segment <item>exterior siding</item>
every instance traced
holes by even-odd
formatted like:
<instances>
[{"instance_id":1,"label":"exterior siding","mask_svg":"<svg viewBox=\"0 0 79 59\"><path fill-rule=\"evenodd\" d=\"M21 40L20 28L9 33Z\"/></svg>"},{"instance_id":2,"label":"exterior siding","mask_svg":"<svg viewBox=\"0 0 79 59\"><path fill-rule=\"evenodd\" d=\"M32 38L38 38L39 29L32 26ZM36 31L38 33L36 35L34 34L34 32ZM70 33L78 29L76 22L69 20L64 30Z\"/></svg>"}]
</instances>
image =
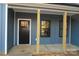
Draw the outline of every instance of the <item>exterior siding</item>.
<instances>
[{"instance_id":1,"label":"exterior siding","mask_svg":"<svg viewBox=\"0 0 79 59\"><path fill-rule=\"evenodd\" d=\"M14 35L14 13L13 9L8 9L8 27L7 40L7 48L9 52L9 48L10 50L12 46L13 47Z\"/></svg>"},{"instance_id":2,"label":"exterior siding","mask_svg":"<svg viewBox=\"0 0 79 59\"><path fill-rule=\"evenodd\" d=\"M5 22L6 18L5 20L5 15L6 11L5 13L6 8L5 10L6 5L4 4L0 4L0 52L4 53L5 51Z\"/></svg>"},{"instance_id":3,"label":"exterior siding","mask_svg":"<svg viewBox=\"0 0 79 59\"><path fill-rule=\"evenodd\" d=\"M70 26L71 25L70 22L70 16L68 16L67 19L67 38L66 42L69 43L70 38L69 37L71 33L69 32Z\"/></svg>"},{"instance_id":4,"label":"exterior siding","mask_svg":"<svg viewBox=\"0 0 79 59\"><path fill-rule=\"evenodd\" d=\"M41 37L40 40L40 44L61 44L62 42L62 38L59 37L59 19L63 19L62 16L55 15L51 15L41 14L41 20L50 20L51 22L51 27L50 27L51 29L51 33L50 37ZM37 27L36 23L37 25L36 14L26 13L16 13L16 29L15 27L16 31L15 33L16 33L15 37L16 35L16 40L15 38L17 44L17 20L18 18L22 18L31 19L31 25L32 23L31 28L32 26L31 31L31 36L32 40L31 38L31 44L36 44L36 32L37 28L35 27ZM68 34L67 36L67 43L69 43Z\"/></svg>"},{"instance_id":5,"label":"exterior siding","mask_svg":"<svg viewBox=\"0 0 79 59\"><path fill-rule=\"evenodd\" d=\"M79 26L78 28L79 24L79 15L74 15L72 18L72 26L71 24L72 28L71 26L72 30L72 36L71 39L72 37L71 42L73 45L79 46Z\"/></svg>"},{"instance_id":6,"label":"exterior siding","mask_svg":"<svg viewBox=\"0 0 79 59\"><path fill-rule=\"evenodd\" d=\"M0 51L1 53L2 48L1 50L2 46L1 43L2 45L2 38L1 40L2 36L1 33L2 29L1 28L2 27L1 24L2 26L1 21L1 10L2 12L1 7L2 9L1 5L0 3Z\"/></svg>"},{"instance_id":7,"label":"exterior siding","mask_svg":"<svg viewBox=\"0 0 79 59\"><path fill-rule=\"evenodd\" d=\"M57 44L61 43L61 39L59 39L59 21L60 17L56 15L41 15L41 20L50 20L51 23L50 28L51 29L50 32L50 37L41 37L40 40L40 44Z\"/></svg>"}]
</instances>

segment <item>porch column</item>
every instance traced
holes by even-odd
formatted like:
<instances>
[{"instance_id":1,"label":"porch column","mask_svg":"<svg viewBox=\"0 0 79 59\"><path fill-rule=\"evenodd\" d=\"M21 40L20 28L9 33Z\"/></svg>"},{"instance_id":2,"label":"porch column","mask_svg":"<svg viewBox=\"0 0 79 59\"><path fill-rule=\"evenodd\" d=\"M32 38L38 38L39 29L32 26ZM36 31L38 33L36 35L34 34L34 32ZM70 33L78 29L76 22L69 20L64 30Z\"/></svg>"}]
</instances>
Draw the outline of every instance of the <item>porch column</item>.
<instances>
[{"instance_id":1,"label":"porch column","mask_svg":"<svg viewBox=\"0 0 79 59\"><path fill-rule=\"evenodd\" d=\"M67 37L66 39L67 31L67 11L64 12L63 21L63 46L64 52L66 49L66 41Z\"/></svg>"},{"instance_id":2,"label":"porch column","mask_svg":"<svg viewBox=\"0 0 79 59\"><path fill-rule=\"evenodd\" d=\"M37 37L36 48L36 53L39 53L40 43L40 9L37 9Z\"/></svg>"}]
</instances>

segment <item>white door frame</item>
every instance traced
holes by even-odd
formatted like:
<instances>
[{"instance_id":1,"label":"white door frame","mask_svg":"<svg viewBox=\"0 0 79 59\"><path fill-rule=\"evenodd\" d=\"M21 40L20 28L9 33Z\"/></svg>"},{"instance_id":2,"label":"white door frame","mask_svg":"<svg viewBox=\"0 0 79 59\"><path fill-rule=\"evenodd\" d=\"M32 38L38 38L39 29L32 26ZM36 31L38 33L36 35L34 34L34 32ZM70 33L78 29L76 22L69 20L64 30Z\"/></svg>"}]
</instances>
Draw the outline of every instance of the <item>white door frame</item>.
<instances>
[{"instance_id":1,"label":"white door frame","mask_svg":"<svg viewBox=\"0 0 79 59\"><path fill-rule=\"evenodd\" d=\"M30 21L30 25L29 30L30 28L29 35L29 45L31 45L31 19L28 19L18 18L17 25L17 45L19 45L19 21L22 20L26 20Z\"/></svg>"}]
</instances>

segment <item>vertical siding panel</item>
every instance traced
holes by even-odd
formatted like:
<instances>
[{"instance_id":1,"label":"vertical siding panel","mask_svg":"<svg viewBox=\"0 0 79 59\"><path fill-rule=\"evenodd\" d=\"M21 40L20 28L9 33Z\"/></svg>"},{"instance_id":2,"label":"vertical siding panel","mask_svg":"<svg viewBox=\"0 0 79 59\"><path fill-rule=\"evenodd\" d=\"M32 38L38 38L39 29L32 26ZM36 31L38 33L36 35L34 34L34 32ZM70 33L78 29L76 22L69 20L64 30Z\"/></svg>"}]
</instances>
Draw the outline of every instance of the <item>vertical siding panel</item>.
<instances>
[{"instance_id":1,"label":"vertical siding panel","mask_svg":"<svg viewBox=\"0 0 79 59\"><path fill-rule=\"evenodd\" d=\"M71 33L71 44L74 45L75 45L79 47L79 15L74 15L73 14L72 19L71 23L72 21L71 26L71 30L72 28Z\"/></svg>"},{"instance_id":2,"label":"vertical siding panel","mask_svg":"<svg viewBox=\"0 0 79 59\"><path fill-rule=\"evenodd\" d=\"M8 40L7 38L7 47L8 51L13 47L14 35L14 13L13 9L8 9L8 28L7 32L8 31L7 36Z\"/></svg>"},{"instance_id":3,"label":"vertical siding panel","mask_svg":"<svg viewBox=\"0 0 79 59\"><path fill-rule=\"evenodd\" d=\"M6 4L0 4L0 43L1 41L0 46L0 50L4 55L5 51L5 19L6 21L5 17L6 19L5 15L6 11L5 13L6 8ZM7 30L7 29L6 28L6 30Z\"/></svg>"},{"instance_id":4,"label":"vertical siding panel","mask_svg":"<svg viewBox=\"0 0 79 59\"><path fill-rule=\"evenodd\" d=\"M0 54L1 52L1 4L0 6Z\"/></svg>"},{"instance_id":5,"label":"vertical siding panel","mask_svg":"<svg viewBox=\"0 0 79 59\"><path fill-rule=\"evenodd\" d=\"M1 21L2 25L1 30L2 28L2 34L1 32L2 38L1 37L2 41L2 52L6 51L5 50L5 6L3 4L1 7L2 10L0 11L2 12L1 15L2 16Z\"/></svg>"}]
</instances>

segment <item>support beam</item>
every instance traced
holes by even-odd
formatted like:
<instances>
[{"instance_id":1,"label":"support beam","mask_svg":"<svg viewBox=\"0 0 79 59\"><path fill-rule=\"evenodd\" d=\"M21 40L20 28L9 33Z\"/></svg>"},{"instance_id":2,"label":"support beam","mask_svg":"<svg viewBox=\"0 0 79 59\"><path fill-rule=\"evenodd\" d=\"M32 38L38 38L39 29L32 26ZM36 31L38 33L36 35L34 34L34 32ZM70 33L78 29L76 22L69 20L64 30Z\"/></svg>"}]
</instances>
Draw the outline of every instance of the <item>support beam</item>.
<instances>
[{"instance_id":1,"label":"support beam","mask_svg":"<svg viewBox=\"0 0 79 59\"><path fill-rule=\"evenodd\" d=\"M40 45L40 9L37 9L37 37L36 48L36 52L39 53Z\"/></svg>"},{"instance_id":2,"label":"support beam","mask_svg":"<svg viewBox=\"0 0 79 59\"><path fill-rule=\"evenodd\" d=\"M66 49L66 41L67 37L66 39L67 33L67 11L64 12L63 21L63 46L64 52Z\"/></svg>"}]
</instances>

